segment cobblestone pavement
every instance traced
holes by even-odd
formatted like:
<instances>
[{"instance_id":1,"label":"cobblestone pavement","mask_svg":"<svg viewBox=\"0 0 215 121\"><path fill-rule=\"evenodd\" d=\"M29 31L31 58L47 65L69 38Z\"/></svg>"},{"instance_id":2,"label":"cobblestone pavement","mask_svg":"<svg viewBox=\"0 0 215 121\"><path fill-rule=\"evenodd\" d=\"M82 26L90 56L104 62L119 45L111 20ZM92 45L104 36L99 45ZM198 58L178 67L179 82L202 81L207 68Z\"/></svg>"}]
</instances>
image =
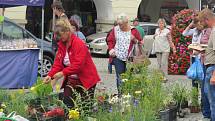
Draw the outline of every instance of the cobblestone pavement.
<instances>
[{"instance_id":1,"label":"cobblestone pavement","mask_svg":"<svg viewBox=\"0 0 215 121\"><path fill-rule=\"evenodd\" d=\"M117 93L115 81L115 74L108 74L107 67L108 63L108 59L104 57L98 56L94 56L93 58L95 65L96 63L97 69L98 71L102 81L102 83L98 85L98 88L101 88L106 87L107 92L113 94ZM186 86L188 89L191 88L191 81L184 76L178 75L169 75L169 81L166 83L166 87L170 87L175 84L177 83L183 86ZM197 113L199 114L189 114L184 117L186 118L178 118L178 121L202 121L202 117L201 113ZM150 66L150 68L156 69L158 68L156 58L152 58L150 59L152 63Z\"/></svg>"}]
</instances>

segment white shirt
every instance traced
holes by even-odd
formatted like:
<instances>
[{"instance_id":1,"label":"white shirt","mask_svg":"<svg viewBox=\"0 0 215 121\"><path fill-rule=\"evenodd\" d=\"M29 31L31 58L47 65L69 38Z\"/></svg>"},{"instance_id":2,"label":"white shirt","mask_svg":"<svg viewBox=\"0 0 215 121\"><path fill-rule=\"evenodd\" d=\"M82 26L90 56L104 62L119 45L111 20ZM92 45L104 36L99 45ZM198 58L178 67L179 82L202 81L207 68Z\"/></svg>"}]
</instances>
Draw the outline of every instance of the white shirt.
<instances>
[{"instance_id":1,"label":"white shirt","mask_svg":"<svg viewBox=\"0 0 215 121\"><path fill-rule=\"evenodd\" d=\"M117 27L116 25L115 30L115 34L116 44L114 48L116 55L117 58L123 61L126 61L128 56L128 50L130 45L131 39L131 30L127 32L121 31L121 30L118 25Z\"/></svg>"},{"instance_id":2,"label":"white shirt","mask_svg":"<svg viewBox=\"0 0 215 121\"><path fill-rule=\"evenodd\" d=\"M64 58L63 64L66 66L70 66L70 64L69 55L67 51L66 50L66 54ZM74 75L70 75L70 77L77 79L78 79L78 77L75 73Z\"/></svg>"},{"instance_id":3,"label":"white shirt","mask_svg":"<svg viewBox=\"0 0 215 121\"><path fill-rule=\"evenodd\" d=\"M198 33L200 32L196 29L198 28L193 28L195 29L189 29L186 31L185 29L182 34L184 35L182 36L192 36L192 44L196 44L194 43L199 44L200 44L200 41L202 33Z\"/></svg>"},{"instance_id":4,"label":"white shirt","mask_svg":"<svg viewBox=\"0 0 215 121\"><path fill-rule=\"evenodd\" d=\"M157 52L170 52L170 45L168 40L168 36L166 35L168 35L170 31L169 29L165 28L162 30L161 31L158 27L155 32L156 37L155 35L154 46L154 51Z\"/></svg>"}]
</instances>

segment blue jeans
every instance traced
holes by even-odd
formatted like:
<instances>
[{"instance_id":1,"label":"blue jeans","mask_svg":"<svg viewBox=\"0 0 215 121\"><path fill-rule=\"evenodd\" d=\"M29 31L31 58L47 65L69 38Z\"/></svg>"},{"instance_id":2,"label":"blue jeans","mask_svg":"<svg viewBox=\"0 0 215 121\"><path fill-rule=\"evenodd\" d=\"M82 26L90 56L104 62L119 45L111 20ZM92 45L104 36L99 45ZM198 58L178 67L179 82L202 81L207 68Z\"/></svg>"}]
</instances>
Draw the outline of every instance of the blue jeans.
<instances>
[{"instance_id":1,"label":"blue jeans","mask_svg":"<svg viewBox=\"0 0 215 121\"><path fill-rule=\"evenodd\" d=\"M116 81L117 85L118 93L121 94L120 86L122 82L120 76L123 72L124 74L126 70L126 65L125 61L123 61L117 58L113 58L113 64L115 65L116 77Z\"/></svg>"},{"instance_id":2,"label":"blue jeans","mask_svg":"<svg viewBox=\"0 0 215 121\"><path fill-rule=\"evenodd\" d=\"M212 67L208 67L206 71L205 84L204 88L204 92L208 95L209 102L210 104L211 116L211 120L214 121L215 121L215 85L211 85L210 82L210 80L215 69L215 66L210 66Z\"/></svg>"},{"instance_id":3,"label":"blue jeans","mask_svg":"<svg viewBox=\"0 0 215 121\"><path fill-rule=\"evenodd\" d=\"M201 82L201 105L202 113L205 119L206 118L210 118L211 117L210 114L211 116L210 105L208 97L208 92L206 87L205 89L206 85L206 80L207 74L206 76L205 74L205 79ZM204 71L205 73L206 74L206 69L204 66Z\"/></svg>"}]
</instances>

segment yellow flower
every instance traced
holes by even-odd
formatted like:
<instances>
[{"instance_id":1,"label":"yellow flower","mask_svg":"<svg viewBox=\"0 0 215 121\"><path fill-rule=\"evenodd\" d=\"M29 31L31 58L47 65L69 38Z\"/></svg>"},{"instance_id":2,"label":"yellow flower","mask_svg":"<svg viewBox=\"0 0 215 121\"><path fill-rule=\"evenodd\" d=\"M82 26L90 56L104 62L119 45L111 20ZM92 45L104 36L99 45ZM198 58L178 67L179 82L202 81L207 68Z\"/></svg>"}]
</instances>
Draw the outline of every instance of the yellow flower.
<instances>
[{"instance_id":1,"label":"yellow flower","mask_svg":"<svg viewBox=\"0 0 215 121\"><path fill-rule=\"evenodd\" d=\"M33 91L37 88L34 87L31 87L30 90Z\"/></svg>"},{"instance_id":2,"label":"yellow flower","mask_svg":"<svg viewBox=\"0 0 215 121\"><path fill-rule=\"evenodd\" d=\"M24 89L20 89L19 88L18 93L22 95L22 94L26 93L24 91Z\"/></svg>"},{"instance_id":3,"label":"yellow flower","mask_svg":"<svg viewBox=\"0 0 215 121\"><path fill-rule=\"evenodd\" d=\"M135 91L135 94L141 94L143 92L141 91Z\"/></svg>"},{"instance_id":4,"label":"yellow flower","mask_svg":"<svg viewBox=\"0 0 215 121\"><path fill-rule=\"evenodd\" d=\"M69 119L76 119L74 120L79 119L80 115L80 112L79 114L78 109L74 109L76 110L70 110L69 113Z\"/></svg>"},{"instance_id":5,"label":"yellow flower","mask_svg":"<svg viewBox=\"0 0 215 121\"><path fill-rule=\"evenodd\" d=\"M56 86L56 91L59 92L60 92L60 85L58 83Z\"/></svg>"},{"instance_id":6,"label":"yellow flower","mask_svg":"<svg viewBox=\"0 0 215 121\"><path fill-rule=\"evenodd\" d=\"M0 111L1 112L5 111L1 108Z\"/></svg>"},{"instance_id":7,"label":"yellow flower","mask_svg":"<svg viewBox=\"0 0 215 121\"><path fill-rule=\"evenodd\" d=\"M1 105L2 108L6 108L6 106L3 102Z\"/></svg>"}]
</instances>

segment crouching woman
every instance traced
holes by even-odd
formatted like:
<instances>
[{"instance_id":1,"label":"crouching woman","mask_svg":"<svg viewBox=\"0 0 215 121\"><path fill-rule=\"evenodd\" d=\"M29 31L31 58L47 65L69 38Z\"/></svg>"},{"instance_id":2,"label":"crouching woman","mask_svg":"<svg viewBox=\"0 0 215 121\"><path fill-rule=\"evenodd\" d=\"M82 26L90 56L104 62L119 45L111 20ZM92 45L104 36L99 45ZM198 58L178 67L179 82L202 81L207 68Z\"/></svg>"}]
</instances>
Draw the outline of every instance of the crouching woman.
<instances>
[{"instance_id":1,"label":"crouching woman","mask_svg":"<svg viewBox=\"0 0 215 121\"><path fill-rule=\"evenodd\" d=\"M96 85L100 80L100 78L98 74L95 66L92 59L87 47L82 40L75 35L70 31L70 28L67 23L64 19L62 19L56 22L55 31L56 34L60 40L58 44L58 50L52 68L48 74L48 76L44 78L44 83L50 83L50 81L52 85L55 85L59 79L64 78L64 81L63 81L61 86L64 90L64 98L63 100L65 104L69 107L74 107L74 105L71 99L72 98L76 98L76 96L74 96L75 92L79 93L82 97L81 98L85 100L94 98L94 92Z\"/></svg>"}]
</instances>

